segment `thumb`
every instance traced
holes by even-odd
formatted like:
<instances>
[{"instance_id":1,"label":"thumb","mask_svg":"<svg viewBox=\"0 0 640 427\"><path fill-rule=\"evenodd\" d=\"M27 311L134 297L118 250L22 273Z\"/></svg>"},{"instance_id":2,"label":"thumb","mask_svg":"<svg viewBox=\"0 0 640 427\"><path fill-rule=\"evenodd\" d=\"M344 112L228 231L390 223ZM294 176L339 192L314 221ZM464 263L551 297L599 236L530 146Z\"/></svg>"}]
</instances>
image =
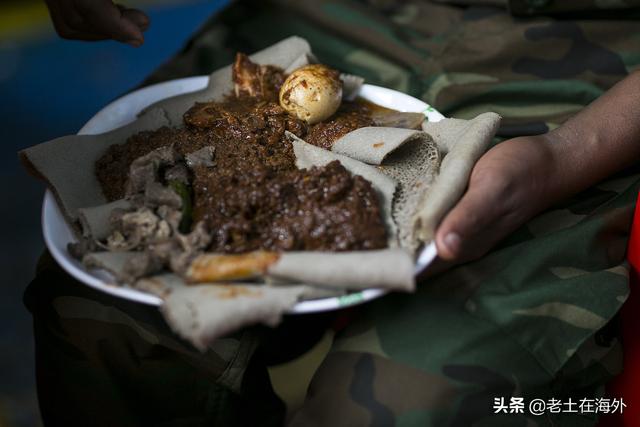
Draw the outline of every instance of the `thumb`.
<instances>
[{"instance_id":1,"label":"thumb","mask_svg":"<svg viewBox=\"0 0 640 427\"><path fill-rule=\"evenodd\" d=\"M436 243L439 257L444 260L457 261L466 260L482 254L493 242L491 230L487 229L496 215L497 205L494 195L487 186L479 184L470 187L459 202L445 217L438 228L436 234Z\"/></svg>"}]
</instances>

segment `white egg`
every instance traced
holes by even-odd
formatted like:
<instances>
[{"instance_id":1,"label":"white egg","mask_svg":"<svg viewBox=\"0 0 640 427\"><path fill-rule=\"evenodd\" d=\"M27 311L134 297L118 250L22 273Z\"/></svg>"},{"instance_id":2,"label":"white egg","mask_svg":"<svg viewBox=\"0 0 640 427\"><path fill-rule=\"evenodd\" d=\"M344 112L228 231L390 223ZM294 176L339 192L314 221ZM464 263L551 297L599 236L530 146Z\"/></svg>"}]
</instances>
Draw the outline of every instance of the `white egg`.
<instances>
[{"instance_id":1,"label":"white egg","mask_svg":"<svg viewBox=\"0 0 640 427\"><path fill-rule=\"evenodd\" d=\"M342 82L337 71L320 64L312 64L297 69L290 74L283 84L279 93L280 106L293 115L310 124L315 124L332 116L339 108L342 98Z\"/></svg>"}]
</instances>

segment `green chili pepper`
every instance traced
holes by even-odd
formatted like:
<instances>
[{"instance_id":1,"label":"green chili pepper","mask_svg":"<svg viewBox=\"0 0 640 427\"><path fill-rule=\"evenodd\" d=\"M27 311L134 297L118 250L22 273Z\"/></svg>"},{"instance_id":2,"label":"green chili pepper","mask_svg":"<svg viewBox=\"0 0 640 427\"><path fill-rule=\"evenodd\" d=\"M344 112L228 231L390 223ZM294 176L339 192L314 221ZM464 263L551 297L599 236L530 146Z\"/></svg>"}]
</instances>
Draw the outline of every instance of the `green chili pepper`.
<instances>
[{"instance_id":1,"label":"green chili pepper","mask_svg":"<svg viewBox=\"0 0 640 427\"><path fill-rule=\"evenodd\" d=\"M185 234L190 232L193 219L192 191L190 186L180 181L173 180L169 182L170 187L181 197L182 203L182 214L179 226L179 231Z\"/></svg>"}]
</instances>

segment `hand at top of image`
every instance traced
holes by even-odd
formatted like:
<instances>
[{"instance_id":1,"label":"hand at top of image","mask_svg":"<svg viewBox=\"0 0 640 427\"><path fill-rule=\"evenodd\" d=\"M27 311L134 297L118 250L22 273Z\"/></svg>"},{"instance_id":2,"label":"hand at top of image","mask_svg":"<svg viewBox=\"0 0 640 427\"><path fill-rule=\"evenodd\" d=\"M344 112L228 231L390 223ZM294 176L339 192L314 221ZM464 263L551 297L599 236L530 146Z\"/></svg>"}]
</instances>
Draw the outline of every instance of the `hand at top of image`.
<instances>
[{"instance_id":1,"label":"hand at top of image","mask_svg":"<svg viewBox=\"0 0 640 427\"><path fill-rule=\"evenodd\" d=\"M56 31L61 38L79 40L92 41L112 39L136 47L141 46L144 42L143 32L149 27L149 19L142 11L116 4L109 0L45 0Z\"/></svg>"}]
</instances>

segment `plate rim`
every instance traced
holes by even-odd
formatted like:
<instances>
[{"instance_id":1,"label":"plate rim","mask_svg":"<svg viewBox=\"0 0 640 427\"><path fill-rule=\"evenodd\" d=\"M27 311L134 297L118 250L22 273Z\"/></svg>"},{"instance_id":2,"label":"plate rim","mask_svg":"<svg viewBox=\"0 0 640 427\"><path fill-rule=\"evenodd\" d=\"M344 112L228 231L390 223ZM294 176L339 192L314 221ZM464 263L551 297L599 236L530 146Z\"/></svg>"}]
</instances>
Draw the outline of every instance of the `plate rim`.
<instances>
[{"instance_id":1,"label":"plate rim","mask_svg":"<svg viewBox=\"0 0 640 427\"><path fill-rule=\"evenodd\" d=\"M101 109L88 120L78 132L78 135L97 134L120 127L135 120L137 114L145 108L162 99L203 89L208 85L209 75L175 79L140 88L114 100ZM63 215L50 189L46 189L43 199L41 214L41 227L46 246L59 266L81 283L108 294L131 301L159 307L163 302L159 297L133 288L114 284L89 273L85 267L73 265L68 258L68 254L62 254L68 249L60 249L53 238L53 231L49 226L47 219L50 215ZM287 314L299 314L329 311L365 303L389 293L389 289L367 288L339 296L300 301L287 312ZM412 96L396 90L369 84L364 84L361 91L366 99L371 91L379 96L404 97L415 103L430 121L440 121L445 117L428 104ZM112 123L105 128L102 124L104 117L121 106L132 101L140 105L138 111L128 120ZM434 242L430 242L420 253L416 261L416 276L427 267L437 256L437 250ZM62 222L73 235L70 226L63 220ZM185 86L191 89L175 91ZM155 98L150 101L139 102L140 100ZM167 91L171 92L168 96L163 96Z\"/></svg>"}]
</instances>

